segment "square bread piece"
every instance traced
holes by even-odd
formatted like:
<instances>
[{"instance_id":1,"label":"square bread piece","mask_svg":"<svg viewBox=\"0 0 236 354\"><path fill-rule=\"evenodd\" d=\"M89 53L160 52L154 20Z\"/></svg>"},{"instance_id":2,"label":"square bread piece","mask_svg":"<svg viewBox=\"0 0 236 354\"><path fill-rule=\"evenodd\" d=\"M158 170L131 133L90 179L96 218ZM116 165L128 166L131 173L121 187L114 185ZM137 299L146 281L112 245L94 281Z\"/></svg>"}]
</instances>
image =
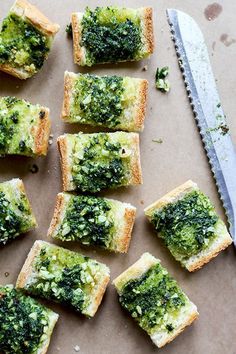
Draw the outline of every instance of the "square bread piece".
<instances>
[{"instance_id":1,"label":"square bread piece","mask_svg":"<svg viewBox=\"0 0 236 354\"><path fill-rule=\"evenodd\" d=\"M120 186L124 186L142 184L142 178L139 147L139 135L136 133L114 132L116 133L70 134L61 135L58 139L58 144L61 156L61 160L63 187L64 191L80 190L94 193L107 188L115 188Z\"/></svg>"},{"instance_id":2,"label":"square bread piece","mask_svg":"<svg viewBox=\"0 0 236 354\"><path fill-rule=\"evenodd\" d=\"M7 17L3 20L0 31L0 70L21 79L28 79L40 70L48 56L55 35L58 31L60 27L50 21L34 6L25 0L16 0Z\"/></svg>"},{"instance_id":3,"label":"square bread piece","mask_svg":"<svg viewBox=\"0 0 236 354\"><path fill-rule=\"evenodd\" d=\"M38 302L30 297L25 295L20 291L15 289L12 285L7 285L5 286L0 286L0 351L6 353L18 353L41 354L46 354L52 333L59 316L54 312L42 305Z\"/></svg>"},{"instance_id":4,"label":"square bread piece","mask_svg":"<svg viewBox=\"0 0 236 354\"><path fill-rule=\"evenodd\" d=\"M91 66L100 63L110 63L128 61L137 61L149 57L153 52L154 48L152 8L144 7L136 9L124 8L110 6L108 7L96 7L94 11L87 7L84 13L72 13L72 26L74 53L74 62L82 66Z\"/></svg>"},{"instance_id":5,"label":"square bread piece","mask_svg":"<svg viewBox=\"0 0 236 354\"><path fill-rule=\"evenodd\" d=\"M88 74L75 74L71 72L65 72L64 83L64 97L62 113L62 118L65 122L72 123L76 123L107 127L112 129L139 132L143 130L145 117L148 82L145 80L136 78L113 76L100 76Z\"/></svg>"},{"instance_id":6,"label":"square bread piece","mask_svg":"<svg viewBox=\"0 0 236 354\"><path fill-rule=\"evenodd\" d=\"M119 295L119 299L121 306L125 308L138 323L140 327L146 331L156 346L160 348L170 342L198 317L197 307L193 304L164 267L160 264L160 260L148 253L144 253L139 260L130 267L113 281Z\"/></svg>"},{"instance_id":7,"label":"square bread piece","mask_svg":"<svg viewBox=\"0 0 236 354\"><path fill-rule=\"evenodd\" d=\"M40 156L45 156L47 153L50 130L51 124L49 116L49 109L38 104L34 105L24 100L9 96L7 97L0 97L0 155L11 154L15 154L33 157Z\"/></svg>"},{"instance_id":8,"label":"square bread piece","mask_svg":"<svg viewBox=\"0 0 236 354\"><path fill-rule=\"evenodd\" d=\"M37 226L37 224L31 208L30 203L26 195L24 186L22 180L18 179L12 179L12 180L0 183L0 246L5 244L10 241L14 239L21 234L29 231Z\"/></svg>"},{"instance_id":9,"label":"square bread piece","mask_svg":"<svg viewBox=\"0 0 236 354\"><path fill-rule=\"evenodd\" d=\"M59 193L57 196L56 205L53 218L48 232L48 236L63 241L78 241L85 245L91 245L101 247L111 251L123 253L127 253L128 250L135 218L136 208L129 204L115 200L106 198L101 198L90 196L75 195L67 193Z\"/></svg>"},{"instance_id":10,"label":"square bread piece","mask_svg":"<svg viewBox=\"0 0 236 354\"><path fill-rule=\"evenodd\" d=\"M216 213L215 209L208 197L200 191L196 183L190 180L167 194L163 197L145 209L145 214L151 222L158 233L159 237L163 239L166 245L176 260L181 262L181 265L191 272L200 268L206 263L218 255L218 253L228 247L233 242L224 223Z\"/></svg>"},{"instance_id":11,"label":"square bread piece","mask_svg":"<svg viewBox=\"0 0 236 354\"><path fill-rule=\"evenodd\" d=\"M106 265L84 256L80 254L54 245L43 241L36 241L33 246L17 279L16 288L22 288L27 293L68 305L77 311L89 317L94 316L101 302L110 278L109 273L109 269Z\"/></svg>"}]
</instances>

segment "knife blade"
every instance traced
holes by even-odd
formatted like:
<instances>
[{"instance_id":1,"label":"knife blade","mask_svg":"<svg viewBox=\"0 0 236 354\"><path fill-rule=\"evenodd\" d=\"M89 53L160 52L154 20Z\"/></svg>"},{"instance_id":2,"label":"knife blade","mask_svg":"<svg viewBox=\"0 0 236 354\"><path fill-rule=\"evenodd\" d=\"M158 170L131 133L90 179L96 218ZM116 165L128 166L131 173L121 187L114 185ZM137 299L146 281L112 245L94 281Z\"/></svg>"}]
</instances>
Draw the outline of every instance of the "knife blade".
<instances>
[{"instance_id":1,"label":"knife blade","mask_svg":"<svg viewBox=\"0 0 236 354\"><path fill-rule=\"evenodd\" d=\"M192 17L181 11L174 9L167 9L167 17L171 30L172 36L175 46L180 68L182 72L187 92L199 130L203 143L216 183L217 188L224 207L229 224L229 229L236 248L236 154L234 146L231 139L229 130L217 90L215 79L213 74L207 49L203 35L199 27Z\"/></svg>"}]
</instances>

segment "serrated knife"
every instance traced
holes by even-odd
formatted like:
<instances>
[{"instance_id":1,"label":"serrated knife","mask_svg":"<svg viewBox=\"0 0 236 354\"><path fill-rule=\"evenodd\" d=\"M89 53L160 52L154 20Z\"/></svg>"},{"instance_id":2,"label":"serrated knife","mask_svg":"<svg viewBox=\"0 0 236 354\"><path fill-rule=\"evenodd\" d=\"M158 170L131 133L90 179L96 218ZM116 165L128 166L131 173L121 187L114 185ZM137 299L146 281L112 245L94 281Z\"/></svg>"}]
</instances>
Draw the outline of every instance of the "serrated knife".
<instances>
[{"instance_id":1,"label":"serrated knife","mask_svg":"<svg viewBox=\"0 0 236 354\"><path fill-rule=\"evenodd\" d=\"M201 136L210 164L216 183L228 220L230 228L230 232L236 247L236 153L230 135L229 130L217 91L215 79L212 71L208 52L202 32L196 22L188 15L181 11L173 9L167 9L167 15L168 21L171 28L172 38L174 42L179 63L183 76L187 92Z\"/></svg>"}]
</instances>

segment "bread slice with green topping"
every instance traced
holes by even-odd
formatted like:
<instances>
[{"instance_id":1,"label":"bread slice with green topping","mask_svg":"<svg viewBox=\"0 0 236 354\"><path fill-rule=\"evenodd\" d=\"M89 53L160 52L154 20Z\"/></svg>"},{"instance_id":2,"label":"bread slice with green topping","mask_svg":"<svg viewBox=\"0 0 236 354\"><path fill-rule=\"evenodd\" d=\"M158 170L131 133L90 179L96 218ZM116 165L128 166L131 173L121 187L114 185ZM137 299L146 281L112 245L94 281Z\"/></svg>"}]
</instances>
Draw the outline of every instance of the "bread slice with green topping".
<instances>
[{"instance_id":1,"label":"bread slice with green topping","mask_svg":"<svg viewBox=\"0 0 236 354\"><path fill-rule=\"evenodd\" d=\"M113 281L119 295L119 299L121 306L125 308L138 323L140 327L148 333L154 343L160 348L173 340L177 336L198 317L197 307L193 304L164 267L160 264L160 260L145 252L138 261L131 266Z\"/></svg>"},{"instance_id":2,"label":"bread slice with green topping","mask_svg":"<svg viewBox=\"0 0 236 354\"><path fill-rule=\"evenodd\" d=\"M61 160L63 187L64 191L80 190L94 193L107 188L115 188L121 186L136 185L142 183L142 177L140 161L139 142L139 135L136 133L114 132L116 133L70 134L61 135L58 139L58 144L61 156Z\"/></svg>"},{"instance_id":3,"label":"bread slice with green topping","mask_svg":"<svg viewBox=\"0 0 236 354\"><path fill-rule=\"evenodd\" d=\"M29 78L35 74L40 70L48 56L55 35L58 31L60 27L50 21L34 6L25 0L16 0L9 13L2 23L0 33L0 70L21 79L25 79Z\"/></svg>"},{"instance_id":4,"label":"bread slice with green topping","mask_svg":"<svg viewBox=\"0 0 236 354\"><path fill-rule=\"evenodd\" d=\"M104 264L75 252L54 245L43 241L36 241L33 246L17 279L16 287L24 290L26 293L38 296L64 304L68 305L77 311L89 317L94 316L101 302L110 278L109 273L109 268Z\"/></svg>"},{"instance_id":5,"label":"bread slice with green topping","mask_svg":"<svg viewBox=\"0 0 236 354\"><path fill-rule=\"evenodd\" d=\"M25 190L23 183L20 179L12 179L12 180L0 183L0 245L4 245L8 242L14 239L21 234L29 231L37 226L37 224L31 208L30 203L26 195Z\"/></svg>"},{"instance_id":6,"label":"bread slice with green topping","mask_svg":"<svg viewBox=\"0 0 236 354\"><path fill-rule=\"evenodd\" d=\"M49 109L38 104L34 105L22 99L8 96L9 97L0 97L0 124L1 128L0 133L0 155L11 154L15 154L33 157L38 156L45 156L47 153L50 130L51 125L49 116L50 112Z\"/></svg>"},{"instance_id":7,"label":"bread slice with green topping","mask_svg":"<svg viewBox=\"0 0 236 354\"><path fill-rule=\"evenodd\" d=\"M116 200L105 198L101 198L90 196L75 195L67 193L59 193L57 196L55 211L48 232L48 236L63 241L78 241L85 245L91 245L101 247L111 251L126 253L128 250L135 218L136 208L127 203L123 203Z\"/></svg>"},{"instance_id":8,"label":"bread slice with green topping","mask_svg":"<svg viewBox=\"0 0 236 354\"><path fill-rule=\"evenodd\" d=\"M87 7L84 13L72 13L72 24L74 55L74 62L82 66L90 66L101 63L109 63L138 60L149 57L153 53L154 47L153 29L152 12L152 8L146 7L135 9L110 6L108 7L96 7L94 11Z\"/></svg>"},{"instance_id":9,"label":"bread slice with green topping","mask_svg":"<svg viewBox=\"0 0 236 354\"><path fill-rule=\"evenodd\" d=\"M146 80L136 78L113 76L100 76L88 74L75 74L71 72L65 72L64 83L64 97L62 113L62 118L65 122L72 123L88 124L94 126L102 126L117 130L121 130L139 132L143 130L144 124L148 83Z\"/></svg>"},{"instance_id":10,"label":"bread slice with green topping","mask_svg":"<svg viewBox=\"0 0 236 354\"><path fill-rule=\"evenodd\" d=\"M228 247L233 242L224 223L217 214L214 207L208 197L200 191L196 183L189 180L149 206L145 210L146 215L153 225L159 236L164 242L176 260L180 261L182 266L191 272L200 268L205 264L218 255L218 253Z\"/></svg>"},{"instance_id":11,"label":"bread slice with green topping","mask_svg":"<svg viewBox=\"0 0 236 354\"><path fill-rule=\"evenodd\" d=\"M30 297L25 295L20 291L15 289L12 285L8 285L4 286L0 286L0 324L1 322L0 331L0 351L6 353L18 353L41 354L46 354L52 333L59 316L54 312L42 305L38 302Z\"/></svg>"}]
</instances>

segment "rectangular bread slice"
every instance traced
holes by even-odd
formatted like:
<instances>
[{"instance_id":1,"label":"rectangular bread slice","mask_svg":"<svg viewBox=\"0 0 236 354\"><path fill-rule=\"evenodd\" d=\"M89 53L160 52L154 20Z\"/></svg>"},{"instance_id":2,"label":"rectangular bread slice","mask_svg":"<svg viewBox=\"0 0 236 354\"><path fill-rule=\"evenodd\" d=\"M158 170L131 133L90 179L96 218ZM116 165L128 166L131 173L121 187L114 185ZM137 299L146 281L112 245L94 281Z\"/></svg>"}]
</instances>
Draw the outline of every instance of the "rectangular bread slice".
<instances>
[{"instance_id":1,"label":"rectangular bread slice","mask_svg":"<svg viewBox=\"0 0 236 354\"><path fill-rule=\"evenodd\" d=\"M121 186L136 185L142 183L142 177L140 161L139 142L139 135L136 133L114 132L116 133L70 134L64 134L58 138L58 144L61 157L61 162L63 186L64 191L80 190L94 193L107 188L113 188Z\"/></svg>"},{"instance_id":2,"label":"rectangular bread slice","mask_svg":"<svg viewBox=\"0 0 236 354\"><path fill-rule=\"evenodd\" d=\"M145 213L164 242L176 260L180 261L182 266L191 272L200 268L205 264L218 255L218 253L228 247L233 242L225 225L216 213L215 209L208 197L200 191L196 183L190 180L167 194L146 208Z\"/></svg>"},{"instance_id":3,"label":"rectangular bread slice","mask_svg":"<svg viewBox=\"0 0 236 354\"><path fill-rule=\"evenodd\" d=\"M125 308L144 330L148 333L155 345L160 348L171 341L177 336L198 317L197 309L178 285L176 281L171 277L166 269L160 264L160 260L145 252L138 261L131 266L113 281L119 295L119 299L121 306Z\"/></svg>"},{"instance_id":4,"label":"rectangular bread slice","mask_svg":"<svg viewBox=\"0 0 236 354\"><path fill-rule=\"evenodd\" d=\"M97 7L93 10L86 8L85 13L78 12L72 14L72 26L74 54L74 62L81 66L91 66L95 64L139 60L149 57L153 52L154 48L152 8L148 7L144 7L136 9L115 7L111 6L107 7Z\"/></svg>"},{"instance_id":5,"label":"rectangular bread slice","mask_svg":"<svg viewBox=\"0 0 236 354\"><path fill-rule=\"evenodd\" d=\"M45 156L47 153L50 130L51 125L49 116L50 112L49 109L38 104L34 105L24 100L9 96L7 97L0 97L0 124L1 128L0 137L0 155L11 154L15 154L33 157L38 156Z\"/></svg>"},{"instance_id":6,"label":"rectangular bread slice","mask_svg":"<svg viewBox=\"0 0 236 354\"><path fill-rule=\"evenodd\" d=\"M12 285L8 285L4 286L0 286L0 323L5 325L0 325L0 351L6 353L26 353L45 354L47 351L52 333L59 316L54 312L42 305L38 302L30 297L25 295L20 291L15 289Z\"/></svg>"},{"instance_id":7,"label":"rectangular bread slice","mask_svg":"<svg viewBox=\"0 0 236 354\"><path fill-rule=\"evenodd\" d=\"M7 17L3 20L0 32L0 70L21 79L27 79L34 75L43 66L44 62L47 58L55 35L58 31L60 27L50 21L34 6L25 0L16 0Z\"/></svg>"},{"instance_id":8,"label":"rectangular bread slice","mask_svg":"<svg viewBox=\"0 0 236 354\"><path fill-rule=\"evenodd\" d=\"M16 287L23 290L29 294L35 295L70 306L77 311L89 317L94 316L101 302L110 278L109 273L109 268L104 264L75 252L54 245L43 241L36 241L33 246L25 262L17 280Z\"/></svg>"},{"instance_id":9,"label":"rectangular bread slice","mask_svg":"<svg viewBox=\"0 0 236 354\"><path fill-rule=\"evenodd\" d=\"M0 245L4 245L8 242L14 239L21 234L29 231L37 226L37 223L31 209L30 203L26 195L24 186L22 180L18 179L12 179L12 180L0 183Z\"/></svg>"},{"instance_id":10,"label":"rectangular bread slice","mask_svg":"<svg viewBox=\"0 0 236 354\"><path fill-rule=\"evenodd\" d=\"M63 241L78 241L85 245L91 245L101 247L111 251L123 253L127 253L130 241L136 213L136 208L129 204L120 202L116 200L105 198L101 198L90 196L75 195L67 193L59 193L57 196L55 211L48 232L48 236Z\"/></svg>"},{"instance_id":11,"label":"rectangular bread slice","mask_svg":"<svg viewBox=\"0 0 236 354\"><path fill-rule=\"evenodd\" d=\"M75 74L66 70L64 80L64 97L62 113L62 118L65 122L72 123L76 123L107 127L116 130L120 130L140 132L144 129L144 124L148 83L146 80L136 78L113 76L100 76L88 74Z\"/></svg>"}]
</instances>

